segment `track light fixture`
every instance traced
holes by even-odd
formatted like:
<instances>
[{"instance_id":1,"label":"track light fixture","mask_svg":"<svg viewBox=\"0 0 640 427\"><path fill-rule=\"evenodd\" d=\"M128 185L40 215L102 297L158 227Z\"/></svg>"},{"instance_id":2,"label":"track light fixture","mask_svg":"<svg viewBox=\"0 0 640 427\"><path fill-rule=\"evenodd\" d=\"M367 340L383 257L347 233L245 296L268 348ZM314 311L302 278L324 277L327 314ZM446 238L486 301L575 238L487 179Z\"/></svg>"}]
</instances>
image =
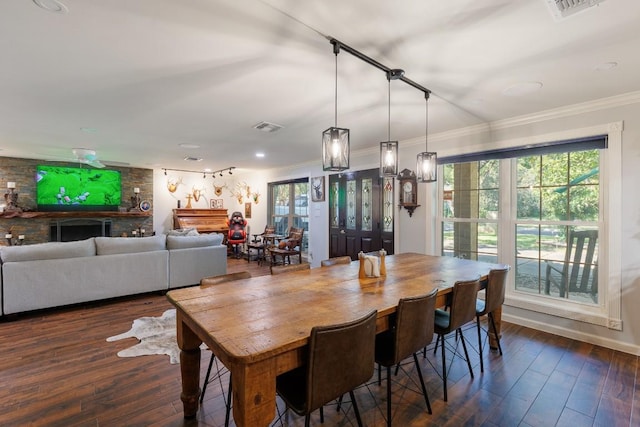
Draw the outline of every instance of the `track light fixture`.
<instances>
[{"instance_id":1,"label":"track light fixture","mask_svg":"<svg viewBox=\"0 0 640 427\"><path fill-rule=\"evenodd\" d=\"M334 126L325 130L322 135L322 159L324 171L342 171L349 168L350 145L350 134L349 129L339 128L337 124L337 107L338 87L337 64L337 60L340 49L340 44L336 42L332 44L335 57L335 79L334 114Z\"/></svg>"},{"instance_id":2,"label":"track light fixture","mask_svg":"<svg viewBox=\"0 0 640 427\"><path fill-rule=\"evenodd\" d=\"M377 68L385 72L388 80L400 80L423 92L426 100L428 101L431 91L417 83L404 76L404 71L400 69L392 69L371 58L355 49L332 37L326 37L333 46L336 59L336 127L327 129L323 134L323 170L343 170L348 168L348 132L347 135L346 167L340 168L335 168L327 167L332 151L325 148L330 144L325 144L325 136L328 132L337 128L337 54L343 50ZM437 180L437 154L434 152L428 152L428 146L427 151L418 154L417 161L418 166L417 177L420 182L433 182ZM383 175L383 167L387 162L391 163L392 155L395 149L397 162L397 141L381 142L381 154L380 175ZM427 116L426 131L428 133L428 118ZM388 144L395 143L395 147ZM397 163L394 169L397 171ZM331 133L332 138L335 133Z\"/></svg>"},{"instance_id":3,"label":"track light fixture","mask_svg":"<svg viewBox=\"0 0 640 427\"><path fill-rule=\"evenodd\" d=\"M397 79L404 74L403 70L396 69L390 71L387 73L388 87L388 136L387 141L380 142L380 171L379 175L382 177L389 176L396 176L398 172L398 141L391 141L390 133L391 119L390 107L391 103L390 96L390 83L392 79Z\"/></svg>"},{"instance_id":4,"label":"track light fixture","mask_svg":"<svg viewBox=\"0 0 640 427\"><path fill-rule=\"evenodd\" d=\"M428 104L429 94L425 92L425 152L419 153L417 156L417 181L427 183L437 181L437 152L429 152L428 147Z\"/></svg>"},{"instance_id":5,"label":"track light fixture","mask_svg":"<svg viewBox=\"0 0 640 427\"><path fill-rule=\"evenodd\" d=\"M201 173L203 174L203 178L206 178L207 174L211 174L211 175L214 179L216 174L219 174L220 177L222 177L224 171L228 171L229 175L232 175L232 170L236 168L235 166L231 166L231 167L224 168L219 170L211 171L202 171L204 172L190 170L163 168L164 174L166 177L168 171L178 172Z\"/></svg>"}]
</instances>

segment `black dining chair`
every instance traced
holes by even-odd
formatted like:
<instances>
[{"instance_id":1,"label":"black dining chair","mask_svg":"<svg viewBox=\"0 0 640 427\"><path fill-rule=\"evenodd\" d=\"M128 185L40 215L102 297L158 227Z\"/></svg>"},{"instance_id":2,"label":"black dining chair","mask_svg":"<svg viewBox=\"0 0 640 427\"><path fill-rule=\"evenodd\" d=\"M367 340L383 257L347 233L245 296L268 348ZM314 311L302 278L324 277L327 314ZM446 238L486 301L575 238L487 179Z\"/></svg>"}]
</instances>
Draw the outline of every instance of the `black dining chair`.
<instances>
[{"instance_id":1,"label":"black dining chair","mask_svg":"<svg viewBox=\"0 0 640 427\"><path fill-rule=\"evenodd\" d=\"M395 321L387 331L381 333L376 336L375 359L378 364L378 380L380 384L380 366L384 366L386 370L387 402L387 426L392 426L391 401L391 366L397 366L405 359L412 355L414 361L428 413L432 412L420 365L417 358L416 353L431 343L434 331L434 317L436 297L438 290L437 288L425 295L400 299L396 313Z\"/></svg>"},{"instance_id":2,"label":"black dining chair","mask_svg":"<svg viewBox=\"0 0 640 427\"><path fill-rule=\"evenodd\" d=\"M276 378L277 392L289 408L299 415L305 415L305 427L309 427L310 415L315 410L320 409L321 422L324 422L322 407L331 401L340 398L344 393L349 393L358 425L363 426L353 389L366 382L373 375L374 365L376 324L377 311L374 310L356 320L327 326L315 326L311 331L307 355L304 365L291 371L283 373Z\"/></svg>"},{"instance_id":3,"label":"black dining chair","mask_svg":"<svg viewBox=\"0 0 640 427\"><path fill-rule=\"evenodd\" d=\"M473 370L470 361L462 329L463 325L474 320L476 312L476 303L477 295L480 285L480 278L470 281L459 281L454 284L448 311L441 309L435 309L435 319L434 330L437 336L435 352L439 343L441 345L442 361L442 375L444 391L444 401L447 401L447 376L445 335L455 331L463 348L465 357L471 377L474 377ZM456 341L456 346L454 350L454 358L457 351L457 345L458 341Z\"/></svg>"},{"instance_id":4,"label":"black dining chair","mask_svg":"<svg viewBox=\"0 0 640 427\"><path fill-rule=\"evenodd\" d=\"M215 354L212 352L200 397L200 404L202 404L208 384L217 381L219 384L222 391L223 388L222 377L227 371L225 367L218 364ZM247 271L243 271L217 276L206 277L200 280L200 287L207 287L238 280L251 278L251 274ZM231 374L229 371L229 376L227 394L225 401L225 427L229 426L231 404L232 388ZM216 364L216 371L212 377L211 373L214 363Z\"/></svg>"},{"instance_id":5,"label":"black dining chair","mask_svg":"<svg viewBox=\"0 0 640 427\"><path fill-rule=\"evenodd\" d=\"M483 340L481 336L481 332L480 317L487 315L488 321L488 325L486 335L488 337L490 333L489 328L491 328L491 332L494 334L500 355L503 354L500 342L500 338L496 327L493 315L493 311L501 307L504 302L506 283L506 277L510 267L506 267L502 269L492 269L488 276L488 281L485 290L485 300L477 299L476 304L476 320L478 339L478 349L480 360L481 372L484 372L483 355Z\"/></svg>"}]
</instances>

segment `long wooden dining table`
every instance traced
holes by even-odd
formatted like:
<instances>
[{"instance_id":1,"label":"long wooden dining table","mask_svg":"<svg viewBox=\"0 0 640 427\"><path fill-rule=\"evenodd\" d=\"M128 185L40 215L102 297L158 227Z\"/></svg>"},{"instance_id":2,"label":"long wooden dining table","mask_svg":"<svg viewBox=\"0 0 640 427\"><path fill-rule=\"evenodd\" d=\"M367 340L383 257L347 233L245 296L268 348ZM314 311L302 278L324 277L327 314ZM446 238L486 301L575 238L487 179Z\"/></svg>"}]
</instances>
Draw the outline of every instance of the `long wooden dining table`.
<instances>
[{"instance_id":1,"label":"long wooden dining table","mask_svg":"<svg viewBox=\"0 0 640 427\"><path fill-rule=\"evenodd\" d=\"M386 257L386 277L358 279L359 262L325 268L317 268L274 276L267 275L208 287L193 287L174 290L167 293L168 300L177 308L177 340L181 351L180 355L184 416L188 418L197 414L200 385L200 346L203 341L232 373L233 403L233 416L237 426L267 426L274 419L276 404L276 376L302 365L311 327L345 322L360 317L373 309L377 310L377 332L388 330L390 314L394 313L401 298L425 294L438 287L438 304L442 306L456 281L485 278L491 269L504 266L449 257L432 256L414 253L405 253ZM493 314L500 320L500 311Z\"/></svg>"}]
</instances>

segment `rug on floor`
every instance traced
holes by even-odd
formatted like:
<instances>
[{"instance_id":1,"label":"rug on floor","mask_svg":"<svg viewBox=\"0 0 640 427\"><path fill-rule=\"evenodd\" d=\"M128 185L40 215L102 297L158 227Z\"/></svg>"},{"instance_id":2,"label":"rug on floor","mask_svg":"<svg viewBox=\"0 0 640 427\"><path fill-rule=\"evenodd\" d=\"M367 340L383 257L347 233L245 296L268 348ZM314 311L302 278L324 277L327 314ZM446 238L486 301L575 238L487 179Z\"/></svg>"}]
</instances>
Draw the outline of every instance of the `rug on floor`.
<instances>
[{"instance_id":1,"label":"rug on floor","mask_svg":"<svg viewBox=\"0 0 640 427\"><path fill-rule=\"evenodd\" d=\"M176 309L168 309L159 317L142 317L134 320L130 330L121 334L107 338L106 341L111 342L133 337L137 338L139 342L131 347L120 351L116 354L120 357L133 357L147 355L156 355L165 354L169 356L171 365L179 363L179 356L180 350L177 344L176 333Z\"/></svg>"}]
</instances>

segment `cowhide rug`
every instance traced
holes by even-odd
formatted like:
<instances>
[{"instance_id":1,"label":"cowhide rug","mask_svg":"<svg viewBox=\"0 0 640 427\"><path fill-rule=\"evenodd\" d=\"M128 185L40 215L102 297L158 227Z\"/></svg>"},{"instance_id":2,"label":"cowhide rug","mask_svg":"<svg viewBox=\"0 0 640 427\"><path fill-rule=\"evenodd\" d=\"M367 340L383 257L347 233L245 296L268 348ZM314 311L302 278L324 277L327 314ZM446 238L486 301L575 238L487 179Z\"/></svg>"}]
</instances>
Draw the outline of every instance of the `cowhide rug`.
<instances>
[{"instance_id":1,"label":"cowhide rug","mask_svg":"<svg viewBox=\"0 0 640 427\"><path fill-rule=\"evenodd\" d=\"M133 357L147 355L165 354L169 356L171 365L179 363L179 355L180 351L177 344L176 333L176 309L168 309L159 317L143 317L134 320L130 330L121 334L107 338L106 341L110 342L133 337L137 338L140 342L130 347L120 351L116 354L120 357Z\"/></svg>"}]
</instances>

